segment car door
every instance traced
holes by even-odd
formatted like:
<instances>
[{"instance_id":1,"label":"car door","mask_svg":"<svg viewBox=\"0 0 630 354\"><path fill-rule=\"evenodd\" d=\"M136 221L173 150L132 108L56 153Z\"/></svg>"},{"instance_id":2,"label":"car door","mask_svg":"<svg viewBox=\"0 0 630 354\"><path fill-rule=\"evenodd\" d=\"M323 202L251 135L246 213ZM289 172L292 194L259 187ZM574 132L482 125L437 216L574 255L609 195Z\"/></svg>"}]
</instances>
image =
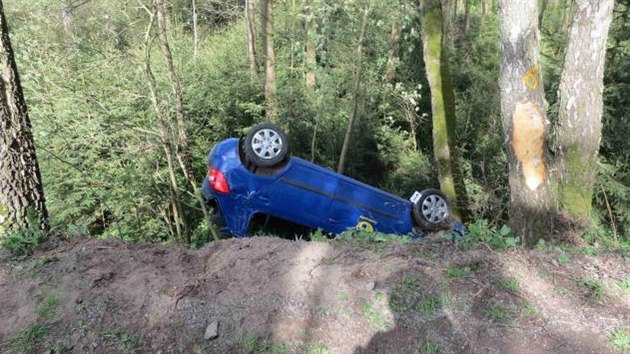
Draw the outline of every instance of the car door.
<instances>
[{"instance_id":1,"label":"car door","mask_svg":"<svg viewBox=\"0 0 630 354\"><path fill-rule=\"evenodd\" d=\"M330 212L329 221L334 227L334 232L339 233L351 228L363 229L369 231L378 231L386 233L400 233L400 230L405 229L402 225L403 221L400 216L405 212L404 200L377 189L354 180L345 178L338 181L337 188L332 206Z\"/></svg>"}]
</instances>

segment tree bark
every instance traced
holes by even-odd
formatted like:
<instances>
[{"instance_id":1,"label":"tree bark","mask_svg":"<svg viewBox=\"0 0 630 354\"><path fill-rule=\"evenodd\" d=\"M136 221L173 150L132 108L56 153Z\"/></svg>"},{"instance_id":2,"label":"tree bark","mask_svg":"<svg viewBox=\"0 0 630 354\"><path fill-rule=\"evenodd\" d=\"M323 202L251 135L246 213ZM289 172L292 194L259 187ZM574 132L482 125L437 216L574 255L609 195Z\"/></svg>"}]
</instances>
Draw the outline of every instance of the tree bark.
<instances>
[{"instance_id":1,"label":"tree bark","mask_svg":"<svg viewBox=\"0 0 630 354\"><path fill-rule=\"evenodd\" d=\"M556 212L555 203L557 195L551 186L548 172L546 107L540 65L540 33L538 29L538 20L537 1L525 0L500 0L500 41L501 63L500 74L501 112L506 145L511 202L509 212L511 230L529 244L535 244L537 240L552 234Z\"/></svg>"},{"instance_id":2,"label":"tree bark","mask_svg":"<svg viewBox=\"0 0 630 354\"><path fill-rule=\"evenodd\" d=\"M256 0L246 0L245 5L245 24L247 47L248 61L250 73L250 78L252 83L255 83L258 79L258 69L256 55L256 42L255 19L255 8Z\"/></svg>"},{"instance_id":3,"label":"tree bark","mask_svg":"<svg viewBox=\"0 0 630 354\"><path fill-rule=\"evenodd\" d=\"M422 12L422 28L421 33L423 45L423 53L427 77L431 93L434 155L437 163L440 187L452 203L455 215L460 218L468 218L467 198L462 176L457 161L455 147L455 127L456 123L455 110L455 98L448 66L448 59L445 54L444 43L444 26L441 6L439 0L426 0Z\"/></svg>"},{"instance_id":4,"label":"tree bark","mask_svg":"<svg viewBox=\"0 0 630 354\"><path fill-rule=\"evenodd\" d=\"M471 4L471 0L465 0L465 10L464 29L464 33L467 34L468 34L470 27L470 16Z\"/></svg>"},{"instance_id":5,"label":"tree bark","mask_svg":"<svg viewBox=\"0 0 630 354\"><path fill-rule=\"evenodd\" d=\"M273 25L272 0L261 0L261 17L262 37L263 53L265 61L265 88L266 110L266 117L268 121L275 122L278 114L277 109L276 95L277 91L276 87L275 62L275 55L273 37Z\"/></svg>"},{"instance_id":6,"label":"tree bark","mask_svg":"<svg viewBox=\"0 0 630 354\"><path fill-rule=\"evenodd\" d=\"M370 8L366 7L364 11L358 43L357 50L357 56L355 68L354 83L354 90L351 105L351 110L345 135L340 156L337 172L343 174L345 170L347 156L351 139L352 131L356 120L358 103L358 94L361 82L362 70L363 45L368 19Z\"/></svg>"},{"instance_id":7,"label":"tree bark","mask_svg":"<svg viewBox=\"0 0 630 354\"><path fill-rule=\"evenodd\" d=\"M560 171L559 189L560 193L560 208L567 213L577 225L588 227L592 209L593 187L597 174L598 151L601 138L603 105L603 81L606 45L615 0L575 0L575 14L570 29L563 70L559 87L559 116L557 132L558 156Z\"/></svg>"},{"instance_id":8,"label":"tree bark","mask_svg":"<svg viewBox=\"0 0 630 354\"><path fill-rule=\"evenodd\" d=\"M9 36L7 21L4 14L3 5L0 0L0 238L4 232L22 228L39 226L43 231L48 231L48 217L45 202L44 193L30 122L12 47ZM39 225L30 225L36 221ZM35 216L35 220L29 216Z\"/></svg>"},{"instance_id":9,"label":"tree bark","mask_svg":"<svg viewBox=\"0 0 630 354\"><path fill-rule=\"evenodd\" d=\"M316 85L316 77L315 70L317 65L316 56L316 43L315 38L317 22L315 20L312 0L307 0L305 4L306 30L305 60L306 64L306 72L305 83L308 88L313 89Z\"/></svg>"},{"instance_id":10,"label":"tree bark","mask_svg":"<svg viewBox=\"0 0 630 354\"><path fill-rule=\"evenodd\" d=\"M387 68L384 80L388 83L393 83L396 77L396 73L399 60L400 41L401 29L401 24L400 19L397 17L393 20L389 41L390 47L388 57Z\"/></svg>"}]
</instances>

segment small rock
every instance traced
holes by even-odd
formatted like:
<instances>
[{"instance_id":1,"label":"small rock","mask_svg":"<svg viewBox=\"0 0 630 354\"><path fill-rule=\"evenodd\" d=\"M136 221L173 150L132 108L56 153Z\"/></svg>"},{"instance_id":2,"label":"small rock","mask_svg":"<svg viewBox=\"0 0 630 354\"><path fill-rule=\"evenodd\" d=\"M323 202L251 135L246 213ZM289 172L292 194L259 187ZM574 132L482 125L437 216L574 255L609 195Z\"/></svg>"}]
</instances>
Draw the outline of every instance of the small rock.
<instances>
[{"instance_id":1,"label":"small rock","mask_svg":"<svg viewBox=\"0 0 630 354\"><path fill-rule=\"evenodd\" d=\"M91 345L93 349L96 349L98 347L98 343L96 342L92 342Z\"/></svg>"},{"instance_id":2,"label":"small rock","mask_svg":"<svg viewBox=\"0 0 630 354\"><path fill-rule=\"evenodd\" d=\"M375 282L370 282L368 283L367 283L365 287L366 289L372 291L370 290L374 290L375 286Z\"/></svg>"},{"instance_id":3,"label":"small rock","mask_svg":"<svg viewBox=\"0 0 630 354\"><path fill-rule=\"evenodd\" d=\"M214 339L218 337L218 329L219 323L218 321L214 321L210 323L206 329L204 337L205 340L210 340Z\"/></svg>"}]
</instances>

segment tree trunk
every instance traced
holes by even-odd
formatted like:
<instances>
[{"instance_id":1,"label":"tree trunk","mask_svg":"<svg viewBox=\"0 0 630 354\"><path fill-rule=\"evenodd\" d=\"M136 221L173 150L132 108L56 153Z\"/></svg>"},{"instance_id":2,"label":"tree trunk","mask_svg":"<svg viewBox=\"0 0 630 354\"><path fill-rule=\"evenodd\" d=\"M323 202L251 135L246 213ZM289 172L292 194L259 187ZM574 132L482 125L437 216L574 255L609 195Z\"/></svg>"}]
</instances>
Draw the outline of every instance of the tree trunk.
<instances>
[{"instance_id":1,"label":"tree trunk","mask_svg":"<svg viewBox=\"0 0 630 354\"><path fill-rule=\"evenodd\" d=\"M305 4L306 30L306 39L305 52L306 72L305 83L307 87L312 89L315 88L316 82L315 70L317 65L316 56L316 44L315 40L316 28L317 22L316 24L314 13L312 0L308 0Z\"/></svg>"},{"instance_id":2,"label":"tree trunk","mask_svg":"<svg viewBox=\"0 0 630 354\"><path fill-rule=\"evenodd\" d=\"M0 174L0 238L5 231L28 227L39 226L43 231L48 231L47 213L42 182L31 129L31 125L9 36L7 23L2 4L0 0ZM29 225L36 221L39 225Z\"/></svg>"},{"instance_id":3,"label":"tree trunk","mask_svg":"<svg viewBox=\"0 0 630 354\"><path fill-rule=\"evenodd\" d=\"M61 18L66 42L69 46L73 46L75 44L74 23L74 17L73 10L74 12L74 7L71 0L64 0L62 4Z\"/></svg>"},{"instance_id":4,"label":"tree trunk","mask_svg":"<svg viewBox=\"0 0 630 354\"><path fill-rule=\"evenodd\" d=\"M256 54L256 45L255 22L255 0L246 0L245 5L245 23L246 35L247 47L248 61L250 73L250 78L252 83L255 83L258 79L258 72Z\"/></svg>"},{"instance_id":5,"label":"tree trunk","mask_svg":"<svg viewBox=\"0 0 630 354\"><path fill-rule=\"evenodd\" d=\"M559 87L559 118L557 131L558 157L560 172L559 190L560 194L560 206L577 225L588 226L592 209L593 187L597 174L598 151L601 138L603 103L603 80L606 46L612 15L614 0L575 0L575 14L570 29L563 70Z\"/></svg>"},{"instance_id":6,"label":"tree trunk","mask_svg":"<svg viewBox=\"0 0 630 354\"><path fill-rule=\"evenodd\" d=\"M489 7L488 1L490 0L481 0L481 14L484 18L488 13Z\"/></svg>"},{"instance_id":7,"label":"tree trunk","mask_svg":"<svg viewBox=\"0 0 630 354\"><path fill-rule=\"evenodd\" d=\"M346 161L352 133L353 127L354 126L357 114L358 100L358 93L360 89L362 70L363 44L370 10L369 6L365 8L361 26L357 49L357 59L355 67L354 84L354 90L351 105L351 110L340 156L337 172L343 174L345 170Z\"/></svg>"},{"instance_id":8,"label":"tree trunk","mask_svg":"<svg viewBox=\"0 0 630 354\"><path fill-rule=\"evenodd\" d=\"M448 59L445 54L443 33L444 27L440 0L427 0L422 11L422 35L424 62L431 93L434 155L437 163L440 187L452 203L457 217L462 218L468 218L467 200L463 178L459 170L454 146L456 117L455 116L455 98L448 67Z\"/></svg>"},{"instance_id":9,"label":"tree trunk","mask_svg":"<svg viewBox=\"0 0 630 354\"><path fill-rule=\"evenodd\" d=\"M470 27L470 16L471 4L471 0L465 0L465 10L464 29L464 33L467 34L468 34Z\"/></svg>"},{"instance_id":10,"label":"tree trunk","mask_svg":"<svg viewBox=\"0 0 630 354\"><path fill-rule=\"evenodd\" d=\"M392 24L390 35L390 46L387 65L387 69L384 80L388 83L393 83L396 77L396 72L399 61L400 40L401 30L401 23L398 17L396 17Z\"/></svg>"},{"instance_id":11,"label":"tree trunk","mask_svg":"<svg viewBox=\"0 0 630 354\"><path fill-rule=\"evenodd\" d=\"M265 60L265 88L266 110L266 117L268 121L275 122L278 113L277 110L276 94L275 59L275 55L273 37L273 27L272 0L261 0L261 17L262 37L263 53Z\"/></svg>"},{"instance_id":12,"label":"tree trunk","mask_svg":"<svg viewBox=\"0 0 630 354\"><path fill-rule=\"evenodd\" d=\"M556 214L555 205L556 194L550 185L547 166L548 162L546 139L547 132L546 115L546 107L539 61L540 57L540 34L537 23L538 18L537 1L525 0L500 0L500 33L501 63L500 74L501 110L508 160L508 170L511 199L509 211L511 228L515 234L520 235L526 243L533 244L540 238L548 237L552 233Z\"/></svg>"},{"instance_id":13,"label":"tree trunk","mask_svg":"<svg viewBox=\"0 0 630 354\"><path fill-rule=\"evenodd\" d=\"M163 0L155 0L157 15L158 29L161 47L163 52L167 70L169 74L172 91L175 102L175 107L178 136L178 142L176 152L177 157L185 177L198 201L204 216L205 220L210 220L205 204L201 196L197 182L195 178L191 159L186 126L184 117L183 98L179 76L177 74L174 65L168 37L165 17ZM219 239L218 234L211 224L210 226L215 240ZM190 243L190 235L185 233L185 243Z\"/></svg>"}]
</instances>

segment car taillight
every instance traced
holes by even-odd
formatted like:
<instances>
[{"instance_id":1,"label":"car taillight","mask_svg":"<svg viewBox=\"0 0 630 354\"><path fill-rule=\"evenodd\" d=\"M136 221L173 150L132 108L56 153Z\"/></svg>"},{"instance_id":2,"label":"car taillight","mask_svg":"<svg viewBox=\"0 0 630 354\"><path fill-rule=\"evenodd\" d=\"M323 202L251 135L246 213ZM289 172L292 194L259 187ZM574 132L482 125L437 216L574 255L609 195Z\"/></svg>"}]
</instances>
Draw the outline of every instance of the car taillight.
<instances>
[{"instance_id":1,"label":"car taillight","mask_svg":"<svg viewBox=\"0 0 630 354\"><path fill-rule=\"evenodd\" d=\"M224 174L219 170L214 168L210 168L208 172L208 182L212 189L217 192L226 194L230 192L228 184Z\"/></svg>"}]
</instances>

